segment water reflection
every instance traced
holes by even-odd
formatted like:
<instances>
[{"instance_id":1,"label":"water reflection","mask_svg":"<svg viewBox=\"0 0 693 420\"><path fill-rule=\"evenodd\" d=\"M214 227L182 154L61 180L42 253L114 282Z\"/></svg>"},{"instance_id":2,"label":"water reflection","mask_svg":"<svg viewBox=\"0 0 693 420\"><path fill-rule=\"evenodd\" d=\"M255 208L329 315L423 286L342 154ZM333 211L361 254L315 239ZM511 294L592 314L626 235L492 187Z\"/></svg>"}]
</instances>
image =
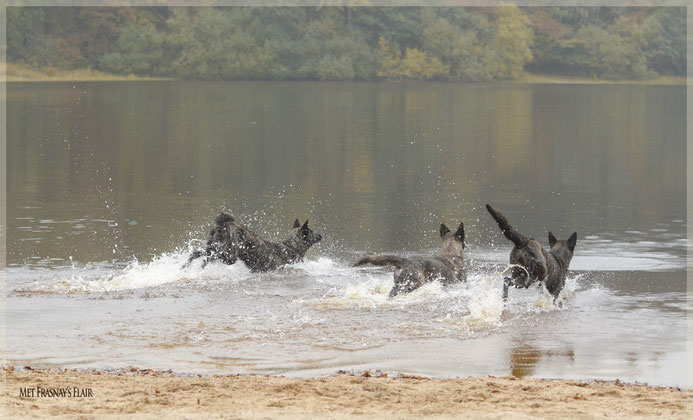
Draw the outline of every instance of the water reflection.
<instances>
[{"instance_id":1,"label":"water reflection","mask_svg":"<svg viewBox=\"0 0 693 420\"><path fill-rule=\"evenodd\" d=\"M201 231L217 210L226 206L263 234L278 234L295 217L309 217L345 249L416 250L435 246L435 228L441 220L465 219L472 245L488 246L493 226L480 208L490 201L523 226L527 233L542 238L550 228L554 233L578 231L581 236L655 228L659 222L685 218L685 146L684 89L676 87L467 85L402 83L159 83L25 83L8 85L8 186L9 262L26 263L35 256L64 258L71 254L77 261L99 261L136 255L142 258L182 245L190 232ZM57 221L51 230L29 225L25 217ZM83 230L69 223L82 218Z\"/></svg>"},{"instance_id":2,"label":"water reflection","mask_svg":"<svg viewBox=\"0 0 693 420\"><path fill-rule=\"evenodd\" d=\"M572 346L563 345L558 347L552 346L541 349L535 346L529 341L525 341L529 337L524 337L521 339L515 339L510 350L510 358L509 362L510 374L518 378L522 378L526 376L535 376L538 367L547 365L560 366L573 365L575 361L575 354ZM558 367L558 371L564 370ZM550 361L541 359L551 359Z\"/></svg>"},{"instance_id":3,"label":"water reflection","mask_svg":"<svg viewBox=\"0 0 693 420\"><path fill-rule=\"evenodd\" d=\"M539 350L525 343L515 343L511 351L510 363L511 375L520 378L527 376L531 376L534 372L541 356Z\"/></svg>"}]
</instances>

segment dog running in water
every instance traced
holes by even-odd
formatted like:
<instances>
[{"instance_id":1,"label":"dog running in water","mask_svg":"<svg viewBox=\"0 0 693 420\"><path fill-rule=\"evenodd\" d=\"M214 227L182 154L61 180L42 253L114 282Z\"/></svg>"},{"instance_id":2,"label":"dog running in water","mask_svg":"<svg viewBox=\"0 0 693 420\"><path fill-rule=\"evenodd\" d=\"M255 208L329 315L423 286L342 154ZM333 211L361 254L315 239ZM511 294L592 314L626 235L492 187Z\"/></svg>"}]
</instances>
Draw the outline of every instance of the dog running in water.
<instances>
[{"instance_id":1,"label":"dog running in water","mask_svg":"<svg viewBox=\"0 0 693 420\"><path fill-rule=\"evenodd\" d=\"M391 255L373 256L364 256L353 266L362 266L368 264L379 266L395 266L394 279L394 286L389 294L391 298L400 293L408 293L431 281L439 280L445 284L466 281L466 272L464 266L464 241L465 237L464 224L461 222L456 232L452 233L443 223L440 227L440 232L443 242L440 254L433 257L417 257L405 258Z\"/></svg>"},{"instance_id":2,"label":"dog running in water","mask_svg":"<svg viewBox=\"0 0 693 420\"><path fill-rule=\"evenodd\" d=\"M308 226L308 220L302 226L297 218L295 221L291 233L287 239L278 243L267 241L236 221L234 217L223 211L216 219L215 227L211 230L205 249L194 251L185 266L189 265L195 259L204 257L203 268L209 261L218 260L230 265L236 263L238 259L242 261L254 272L263 272L273 270L284 265L302 261L306 253L311 246L321 241L322 236L313 232Z\"/></svg>"},{"instance_id":3,"label":"dog running in water","mask_svg":"<svg viewBox=\"0 0 693 420\"><path fill-rule=\"evenodd\" d=\"M564 287L569 265L576 245L577 233L575 232L566 240L557 240L551 232L548 233L550 249L547 253L536 239L526 237L513 228L502 214L487 204L486 208L497 223L503 233L514 245L510 255L510 264L516 265L510 271L510 277L504 277L503 299L507 299L509 286L513 285L517 288L527 288L535 282L539 281L545 284L546 288L556 299Z\"/></svg>"}]
</instances>

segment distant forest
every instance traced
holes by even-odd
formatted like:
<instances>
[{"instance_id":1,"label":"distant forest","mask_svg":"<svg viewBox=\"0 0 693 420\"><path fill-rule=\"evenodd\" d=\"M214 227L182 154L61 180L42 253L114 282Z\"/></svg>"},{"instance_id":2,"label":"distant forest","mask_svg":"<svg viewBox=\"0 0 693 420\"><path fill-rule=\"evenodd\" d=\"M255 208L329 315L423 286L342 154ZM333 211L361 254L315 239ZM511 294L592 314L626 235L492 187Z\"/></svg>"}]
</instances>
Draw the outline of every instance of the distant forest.
<instances>
[{"instance_id":1,"label":"distant forest","mask_svg":"<svg viewBox=\"0 0 693 420\"><path fill-rule=\"evenodd\" d=\"M7 61L38 68L52 67L66 69L89 68L111 73L205 80L354 80L399 79L464 81L514 80L523 72L608 79L644 80L663 75L686 76L686 9L682 7L525 7L494 7L174 7L7 7Z\"/></svg>"}]
</instances>

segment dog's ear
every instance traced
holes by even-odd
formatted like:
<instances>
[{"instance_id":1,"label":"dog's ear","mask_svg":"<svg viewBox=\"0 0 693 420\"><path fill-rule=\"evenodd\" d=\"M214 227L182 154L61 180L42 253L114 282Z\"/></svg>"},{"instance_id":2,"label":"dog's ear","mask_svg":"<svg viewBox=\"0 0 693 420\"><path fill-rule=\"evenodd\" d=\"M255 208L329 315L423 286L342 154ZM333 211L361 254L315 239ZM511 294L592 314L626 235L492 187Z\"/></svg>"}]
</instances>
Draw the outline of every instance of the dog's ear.
<instances>
[{"instance_id":1,"label":"dog's ear","mask_svg":"<svg viewBox=\"0 0 693 420\"><path fill-rule=\"evenodd\" d=\"M308 224L308 220L306 220L306 221L301 227L301 231L304 235L308 233L309 231Z\"/></svg>"},{"instance_id":2,"label":"dog's ear","mask_svg":"<svg viewBox=\"0 0 693 420\"><path fill-rule=\"evenodd\" d=\"M491 215L498 224L501 230L506 237L518 247L523 247L528 243L528 239L517 231L511 226L507 220L501 213L494 209L488 204L486 204L486 208Z\"/></svg>"},{"instance_id":3,"label":"dog's ear","mask_svg":"<svg viewBox=\"0 0 693 420\"><path fill-rule=\"evenodd\" d=\"M575 231L569 238L567 241L568 248L569 248L571 252L574 251L575 246L576 246L577 237L577 233Z\"/></svg>"},{"instance_id":4,"label":"dog's ear","mask_svg":"<svg viewBox=\"0 0 693 420\"><path fill-rule=\"evenodd\" d=\"M295 219L293 226L293 228L297 228L301 226L299 220L297 219Z\"/></svg>"},{"instance_id":5,"label":"dog's ear","mask_svg":"<svg viewBox=\"0 0 693 420\"><path fill-rule=\"evenodd\" d=\"M549 243L550 247L553 247L557 241L557 240L553 234L549 230L548 235Z\"/></svg>"},{"instance_id":6,"label":"dog's ear","mask_svg":"<svg viewBox=\"0 0 693 420\"><path fill-rule=\"evenodd\" d=\"M449 233L450 231L450 230L445 224L441 224L440 227L440 233L441 237L444 237L446 233Z\"/></svg>"},{"instance_id":7,"label":"dog's ear","mask_svg":"<svg viewBox=\"0 0 693 420\"><path fill-rule=\"evenodd\" d=\"M463 222L461 222L456 232L455 232L454 236L457 240L463 244L464 244L465 235L464 226Z\"/></svg>"}]
</instances>

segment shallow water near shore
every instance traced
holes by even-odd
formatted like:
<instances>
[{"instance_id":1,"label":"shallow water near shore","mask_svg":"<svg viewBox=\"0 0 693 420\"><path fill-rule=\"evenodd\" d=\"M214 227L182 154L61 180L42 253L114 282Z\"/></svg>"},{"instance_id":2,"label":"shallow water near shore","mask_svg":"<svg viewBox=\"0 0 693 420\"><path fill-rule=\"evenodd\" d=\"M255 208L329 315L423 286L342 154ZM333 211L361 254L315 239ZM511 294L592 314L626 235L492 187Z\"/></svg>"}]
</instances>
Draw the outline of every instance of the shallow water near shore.
<instances>
[{"instance_id":1,"label":"shallow water near shore","mask_svg":"<svg viewBox=\"0 0 693 420\"><path fill-rule=\"evenodd\" d=\"M685 88L652 86L442 85L421 83L261 83L119 82L115 83L18 83L8 86L8 198L7 341L2 353L9 364L104 369L131 366L195 373L261 373L312 377L347 369L386 371L437 377L476 375L619 379L665 385L685 385L686 315L691 302L686 292ZM306 220L325 240L310 250L305 261L268 274L254 274L240 264L181 267L222 208L230 211L250 228L272 240L284 240L295 217ZM579 238L566 287L556 303L541 288L513 289L505 306L501 298L501 278L511 247L483 208L486 201L501 210L520 231L545 243L549 229L561 240L577 230ZM408 295L388 299L393 272L380 268L350 267L362 253L384 252L405 255L433 255L439 248L438 224L466 222L469 282L445 287L435 281Z\"/></svg>"}]
</instances>

